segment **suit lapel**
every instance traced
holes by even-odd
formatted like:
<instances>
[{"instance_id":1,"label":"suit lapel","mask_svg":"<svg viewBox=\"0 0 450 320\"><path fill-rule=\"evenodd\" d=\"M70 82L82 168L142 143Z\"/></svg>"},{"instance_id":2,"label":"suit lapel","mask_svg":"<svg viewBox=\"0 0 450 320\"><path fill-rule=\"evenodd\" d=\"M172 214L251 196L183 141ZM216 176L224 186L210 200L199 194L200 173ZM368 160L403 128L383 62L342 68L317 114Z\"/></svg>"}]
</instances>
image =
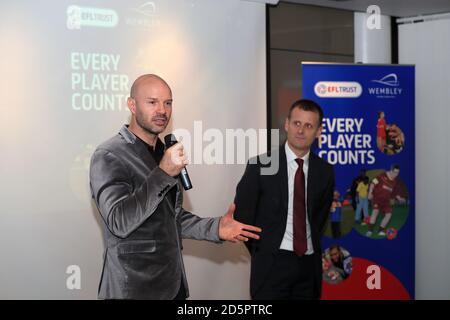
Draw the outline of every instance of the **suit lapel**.
<instances>
[{"instance_id":1,"label":"suit lapel","mask_svg":"<svg viewBox=\"0 0 450 320\"><path fill-rule=\"evenodd\" d=\"M313 196L315 191L314 188L315 183L317 183L316 157L316 156L312 151L310 152L309 161L307 187L307 211L309 220L311 221L312 217L312 212Z\"/></svg>"},{"instance_id":2,"label":"suit lapel","mask_svg":"<svg viewBox=\"0 0 450 320\"><path fill-rule=\"evenodd\" d=\"M279 185L281 192L281 202L283 206L282 211L285 215L287 218L288 202L288 182L287 161L285 148L285 144L284 146L279 148L279 168L278 173Z\"/></svg>"},{"instance_id":3,"label":"suit lapel","mask_svg":"<svg viewBox=\"0 0 450 320\"><path fill-rule=\"evenodd\" d=\"M282 148L280 148L280 166L278 174L280 186L281 194L281 199L283 206L282 212L285 212L287 218L288 202L289 201L288 194L288 183L287 160L285 150L285 146ZM317 174L316 161L316 156L314 153L310 152L307 183L307 212L310 222L312 218L312 208L314 189L314 181L316 181Z\"/></svg>"}]
</instances>

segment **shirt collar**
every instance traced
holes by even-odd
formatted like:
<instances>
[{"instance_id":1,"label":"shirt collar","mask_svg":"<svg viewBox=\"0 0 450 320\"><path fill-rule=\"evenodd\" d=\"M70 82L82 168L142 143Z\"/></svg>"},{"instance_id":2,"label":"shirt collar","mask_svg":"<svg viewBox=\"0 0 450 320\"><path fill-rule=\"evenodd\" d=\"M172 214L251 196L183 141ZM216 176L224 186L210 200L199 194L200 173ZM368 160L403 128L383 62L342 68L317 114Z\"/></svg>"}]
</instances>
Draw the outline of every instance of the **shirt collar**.
<instances>
[{"instance_id":1,"label":"shirt collar","mask_svg":"<svg viewBox=\"0 0 450 320\"><path fill-rule=\"evenodd\" d=\"M287 141L286 141L285 145L285 149L286 155L287 163L289 163L296 160L298 158L297 156L292 150L289 145ZM308 153L304 156L300 158L304 161L305 166L306 165L308 165L309 161L310 151L308 151Z\"/></svg>"}]
</instances>

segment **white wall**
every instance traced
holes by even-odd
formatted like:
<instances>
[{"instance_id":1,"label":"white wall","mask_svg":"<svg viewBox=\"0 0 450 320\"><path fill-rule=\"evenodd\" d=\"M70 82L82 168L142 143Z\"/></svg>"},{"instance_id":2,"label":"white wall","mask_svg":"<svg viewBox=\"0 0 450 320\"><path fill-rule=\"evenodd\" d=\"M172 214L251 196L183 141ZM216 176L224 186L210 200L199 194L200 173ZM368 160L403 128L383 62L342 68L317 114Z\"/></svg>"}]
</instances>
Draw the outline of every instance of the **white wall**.
<instances>
[{"instance_id":1,"label":"white wall","mask_svg":"<svg viewBox=\"0 0 450 320\"><path fill-rule=\"evenodd\" d=\"M450 299L450 280L448 273L450 266L450 190L449 186L450 176L450 142L448 129L450 122L449 102L450 98L450 19L446 19L399 25L399 64L416 64L416 196L416 295L417 299Z\"/></svg>"},{"instance_id":2,"label":"white wall","mask_svg":"<svg viewBox=\"0 0 450 320\"><path fill-rule=\"evenodd\" d=\"M124 100L135 77L144 73L158 73L171 85L174 97L173 117L168 130L183 128L193 131L194 121L203 121L203 129L216 128L224 132L225 128L266 128L265 8L264 4L236 0L106 1L97 0L81 1L0 1L0 71L1 120L0 133L1 210L0 215L0 299L95 299L101 270L103 248L99 216L91 201L88 186L88 168L90 156L97 145L116 133L129 117ZM184 252L192 299L237 298L249 298L249 257L243 245L216 245L187 240ZM244 165L216 165L197 164L188 166L194 189L186 193L185 207L202 216L218 216L225 213L234 196L235 186L244 171ZM74 4L89 10L106 7L107 11L98 11L117 23L101 27L82 25L69 29L67 8ZM84 73L89 81L95 75L119 74L128 82L125 88L97 88L89 83L84 86L71 81L73 73ZM70 57L77 52L87 54L102 53L118 59L117 69L111 64L103 70L97 65L79 71L81 56ZM71 99L80 92L89 99L104 95L122 100L113 102L114 110L105 110L105 104L99 103L99 110L79 110L81 101ZM81 290L67 290L66 285L66 267L77 264L81 269Z\"/></svg>"}]
</instances>

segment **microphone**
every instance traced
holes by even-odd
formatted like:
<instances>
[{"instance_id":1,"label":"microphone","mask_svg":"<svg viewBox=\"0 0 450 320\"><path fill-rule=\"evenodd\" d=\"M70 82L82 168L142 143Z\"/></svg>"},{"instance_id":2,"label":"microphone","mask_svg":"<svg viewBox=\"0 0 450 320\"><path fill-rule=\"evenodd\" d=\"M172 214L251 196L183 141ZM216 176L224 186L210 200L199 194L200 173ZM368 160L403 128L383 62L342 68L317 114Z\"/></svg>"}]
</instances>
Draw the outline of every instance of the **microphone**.
<instances>
[{"instance_id":1,"label":"microphone","mask_svg":"<svg viewBox=\"0 0 450 320\"><path fill-rule=\"evenodd\" d=\"M192 184L190 179L186 168L183 168L180 173L179 176L184 189L184 190L188 190L192 188ZM165 141L166 148L169 148L178 142L176 138L173 134L169 134L164 137L164 143Z\"/></svg>"}]
</instances>

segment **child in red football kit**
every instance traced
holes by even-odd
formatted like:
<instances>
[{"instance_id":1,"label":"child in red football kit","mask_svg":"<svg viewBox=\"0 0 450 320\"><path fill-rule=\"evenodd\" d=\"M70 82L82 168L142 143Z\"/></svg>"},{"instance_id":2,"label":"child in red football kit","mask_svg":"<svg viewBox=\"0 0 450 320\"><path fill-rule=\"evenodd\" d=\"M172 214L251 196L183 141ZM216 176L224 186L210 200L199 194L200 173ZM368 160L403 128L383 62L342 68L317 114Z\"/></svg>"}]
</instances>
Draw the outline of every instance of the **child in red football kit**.
<instances>
[{"instance_id":1,"label":"child in red football kit","mask_svg":"<svg viewBox=\"0 0 450 320\"><path fill-rule=\"evenodd\" d=\"M386 236L386 227L390 220L392 215L391 198L396 197L398 201L404 202L405 200L397 194L397 180L400 170L400 165L392 165L390 170L379 175L373 179L370 185L368 199L372 200L373 208L372 214L370 218L369 230L367 231L366 236L371 237L380 211L385 215L380 224L380 229L378 233L379 236Z\"/></svg>"}]
</instances>

